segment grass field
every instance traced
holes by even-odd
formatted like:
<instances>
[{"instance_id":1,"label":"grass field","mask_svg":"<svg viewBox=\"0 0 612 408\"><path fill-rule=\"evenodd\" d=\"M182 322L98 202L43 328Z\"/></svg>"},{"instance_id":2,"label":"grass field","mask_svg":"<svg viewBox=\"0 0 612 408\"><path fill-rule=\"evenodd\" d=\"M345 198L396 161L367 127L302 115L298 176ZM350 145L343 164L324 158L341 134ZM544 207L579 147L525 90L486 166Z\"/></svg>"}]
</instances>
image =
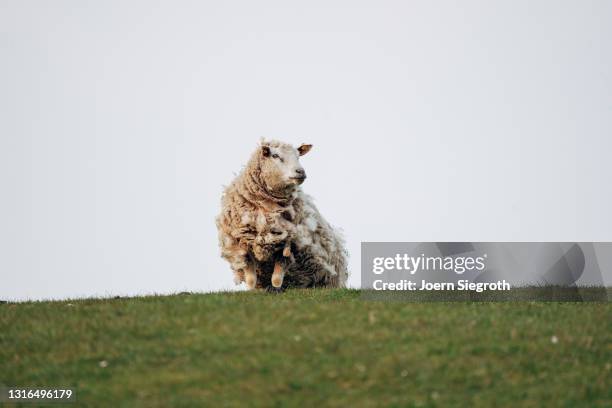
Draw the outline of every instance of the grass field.
<instances>
[{"instance_id":1,"label":"grass field","mask_svg":"<svg viewBox=\"0 0 612 408\"><path fill-rule=\"evenodd\" d=\"M381 405L402 406L610 406L612 402L612 308L608 302L378 302L364 300L357 290L318 290L289 291L281 295L246 292L8 304L0 304L0 383L12 386L75 386L78 405L97 406L269 406L377 406Z\"/></svg>"}]
</instances>

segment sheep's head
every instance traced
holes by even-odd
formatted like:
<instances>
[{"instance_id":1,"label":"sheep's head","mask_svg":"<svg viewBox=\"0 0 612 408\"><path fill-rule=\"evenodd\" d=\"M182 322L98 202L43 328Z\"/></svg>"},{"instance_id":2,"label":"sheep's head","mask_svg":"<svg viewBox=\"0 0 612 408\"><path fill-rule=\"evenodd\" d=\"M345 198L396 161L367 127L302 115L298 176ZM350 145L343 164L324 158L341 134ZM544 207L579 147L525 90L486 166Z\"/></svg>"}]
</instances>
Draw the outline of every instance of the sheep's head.
<instances>
[{"instance_id":1,"label":"sheep's head","mask_svg":"<svg viewBox=\"0 0 612 408\"><path fill-rule=\"evenodd\" d=\"M308 144L303 144L297 148L285 143L274 141L263 141L259 148L260 161L261 177L266 186L269 190L278 192L290 190L303 183L306 178L306 172L300 163L299 158L307 153L313 146Z\"/></svg>"}]
</instances>

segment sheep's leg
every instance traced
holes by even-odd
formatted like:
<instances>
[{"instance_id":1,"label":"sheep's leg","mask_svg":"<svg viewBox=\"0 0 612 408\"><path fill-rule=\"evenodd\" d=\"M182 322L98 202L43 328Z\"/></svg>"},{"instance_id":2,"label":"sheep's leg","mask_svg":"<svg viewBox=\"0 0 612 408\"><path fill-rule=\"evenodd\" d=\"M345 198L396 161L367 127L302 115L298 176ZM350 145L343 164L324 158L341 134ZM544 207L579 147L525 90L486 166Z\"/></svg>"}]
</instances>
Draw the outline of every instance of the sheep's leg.
<instances>
[{"instance_id":1,"label":"sheep's leg","mask_svg":"<svg viewBox=\"0 0 612 408\"><path fill-rule=\"evenodd\" d=\"M288 259L283 259L275 261L273 271L271 278L271 286L268 287L268 292L273 292L277 293L282 292L282 286L286 268L287 264L290 262L289 259L292 259L291 246L291 242L287 241L283 249L282 253L283 257Z\"/></svg>"},{"instance_id":2,"label":"sheep's leg","mask_svg":"<svg viewBox=\"0 0 612 408\"><path fill-rule=\"evenodd\" d=\"M291 251L291 242L288 240L285 244L284 248L282 253L285 258L290 258L292 254Z\"/></svg>"},{"instance_id":3,"label":"sheep's leg","mask_svg":"<svg viewBox=\"0 0 612 408\"><path fill-rule=\"evenodd\" d=\"M283 280L285 273L283 266L280 262L276 261L274 265L273 273L271 279L272 286L275 288L279 288L282 286Z\"/></svg>"},{"instance_id":4,"label":"sheep's leg","mask_svg":"<svg viewBox=\"0 0 612 408\"><path fill-rule=\"evenodd\" d=\"M242 270L234 271L234 282L237 286L238 285L245 281L245 274L244 270L240 269Z\"/></svg>"},{"instance_id":5,"label":"sheep's leg","mask_svg":"<svg viewBox=\"0 0 612 408\"><path fill-rule=\"evenodd\" d=\"M255 289L257 282L257 275L255 269L253 265L249 265L244 269L245 275L245 281L249 289Z\"/></svg>"}]
</instances>

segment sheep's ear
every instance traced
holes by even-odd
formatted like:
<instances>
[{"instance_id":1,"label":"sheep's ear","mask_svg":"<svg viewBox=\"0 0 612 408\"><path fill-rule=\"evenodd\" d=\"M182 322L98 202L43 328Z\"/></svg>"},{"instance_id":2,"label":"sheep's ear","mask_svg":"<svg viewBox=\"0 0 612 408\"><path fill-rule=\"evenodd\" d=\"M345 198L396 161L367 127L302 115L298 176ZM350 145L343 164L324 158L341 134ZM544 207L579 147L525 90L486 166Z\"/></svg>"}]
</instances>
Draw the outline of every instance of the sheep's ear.
<instances>
[{"instance_id":1,"label":"sheep's ear","mask_svg":"<svg viewBox=\"0 0 612 408\"><path fill-rule=\"evenodd\" d=\"M309 152L311 150L312 146L311 144L303 144L299 146L297 150L298 150L300 156L302 156Z\"/></svg>"},{"instance_id":2,"label":"sheep's ear","mask_svg":"<svg viewBox=\"0 0 612 408\"><path fill-rule=\"evenodd\" d=\"M270 152L270 147L265 145L262 145L261 148L262 156L266 157L270 156L271 150Z\"/></svg>"}]
</instances>

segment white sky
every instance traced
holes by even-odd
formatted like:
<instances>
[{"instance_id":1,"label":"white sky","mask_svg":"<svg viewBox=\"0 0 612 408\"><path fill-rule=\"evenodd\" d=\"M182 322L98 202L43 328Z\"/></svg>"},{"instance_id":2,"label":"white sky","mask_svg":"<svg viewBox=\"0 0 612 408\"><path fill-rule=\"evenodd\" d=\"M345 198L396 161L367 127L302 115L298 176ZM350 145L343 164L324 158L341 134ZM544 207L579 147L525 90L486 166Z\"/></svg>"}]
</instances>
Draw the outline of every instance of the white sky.
<instances>
[{"instance_id":1,"label":"white sky","mask_svg":"<svg viewBox=\"0 0 612 408\"><path fill-rule=\"evenodd\" d=\"M0 1L0 299L31 299L233 289L230 268L219 256L214 222L222 189L245 162L260 136L315 145L302 162L310 176L303 188L314 197L324 217L345 231L351 258L351 286L358 286L360 241L612 241L612 161L612 1L311 1L305 2L271 1Z\"/></svg>"}]
</instances>

